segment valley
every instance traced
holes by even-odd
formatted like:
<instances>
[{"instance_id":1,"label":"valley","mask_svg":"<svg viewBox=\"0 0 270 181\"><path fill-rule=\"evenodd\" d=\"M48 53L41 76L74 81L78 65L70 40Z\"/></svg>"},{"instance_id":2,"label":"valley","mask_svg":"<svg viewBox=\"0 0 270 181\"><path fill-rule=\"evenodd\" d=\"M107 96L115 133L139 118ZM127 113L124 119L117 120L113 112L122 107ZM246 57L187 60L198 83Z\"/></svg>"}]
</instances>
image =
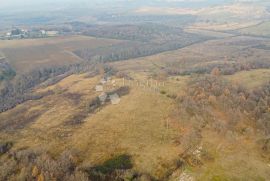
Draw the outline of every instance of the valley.
<instances>
[{"instance_id":1,"label":"valley","mask_svg":"<svg viewBox=\"0 0 270 181\"><path fill-rule=\"evenodd\" d=\"M260 180L270 180L270 40L268 34L269 4L261 1L257 3L233 2L217 2L212 5L205 2L169 2L151 0L116 4L97 2L88 7L86 2L73 9L67 6L55 14L47 10L47 19L32 21L37 18L36 12L31 12L28 17L11 16L13 12L6 14L0 22L5 25L2 31L6 31L10 23L23 22L17 27L41 30L45 28L49 31L59 30L60 34L52 37L8 39L0 41L0 180L43 181L57 180L78 181L201 181Z\"/></svg>"}]
</instances>

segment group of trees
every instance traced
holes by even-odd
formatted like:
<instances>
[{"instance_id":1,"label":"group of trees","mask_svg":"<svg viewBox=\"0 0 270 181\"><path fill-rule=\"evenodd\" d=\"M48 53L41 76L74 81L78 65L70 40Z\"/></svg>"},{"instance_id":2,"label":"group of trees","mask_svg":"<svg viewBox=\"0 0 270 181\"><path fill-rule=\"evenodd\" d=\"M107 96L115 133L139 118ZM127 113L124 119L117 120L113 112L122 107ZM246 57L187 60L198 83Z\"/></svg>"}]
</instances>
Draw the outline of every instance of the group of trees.
<instances>
[{"instance_id":1,"label":"group of trees","mask_svg":"<svg viewBox=\"0 0 270 181\"><path fill-rule=\"evenodd\" d=\"M210 74L213 69L215 68L219 68L220 72L220 74L225 75L231 75L237 72L242 71L247 71L252 69L269 68L270 68L270 62L267 60L256 60L252 61L248 61L230 62L222 61L215 63L206 63L199 65L196 66L190 65L179 67L180 66L174 64L170 64L165 68L166 72L170 75L181 75L200 74Z\"/></svg>"},{"instance_id":2,"label":"group of trees","mask_svg":"<svg viewBox=\"0 0 270 181\"><path fill-rule=\"evenodd\" d=\"M120 181L127 180L143 180L149 181L153 180L149 175L140 173L134 170L133 169L133 164L131 155L125 154L115 155L109 158L100 164L84 163L83 164L80 156L80 152L73 150L67 150L63 152L59 155L52 157L49 152L41 148L33 150L29 149L11 150L6 153L5 152L6 156L0 157L0 163L1 167L0 172L0 180L6 180L39 181L49 181L53 180L60 181L64 180L67 181L99 181L116 180Z\"/></svg>"},{"instance_id":3,"label":"group of trees","mask_svg":"<svg viewBox=\"0 0 270 181\"><path fill-rule=\"evenodd\" d=\"M77 49L74 53L86 60L96 60L104 62L124 60L146 56L155 54L160 53L166 51L174 50L199 42L209 39L209 37L202 36L194 34L187 33L183 31L179 28L175 28L169 27L163 25L149 24L144 24L140 25L134 25L102 26L97 26L89 27L83 34L91 36L106 38L111 38L123 40L130 40L111 46L107 46L99 48L93 49Z\"/></svg>"},{"instance_id":4,"label":"group of trees","mask_svg":"<svg viewBox=\"0 0 270 181\"><path fill-rule=\"evenodd\" d=\"M199 125L203 127L208 124L213 123L213 127L216 122L216 117L213 110L218 109L225 113L228 120L228 125L223 125L234 129L234 126L244 117L248 120L252 121L256 127L262 131L266 135L270 133L270 109L269 111L270 103L270 82L261 87L251 91L246 90L246 89L239 85L232 84L224 80L220 77L215 75L210 76L196 77L190 84L186 95L178 99L180 104L180 108L186 112L187 116L199 120Z\"/></svg>"},{"instance_id":5,"label":"group of trees","mask_svg":"<svg viewBox=\"0 0 270 181\"><path fill-rule=\"evenodd\" d=\"M80 64L75 64L66 66L45 68L37 69L21 75L17 75L15 79L11 81L6 80L2 82L2 86L0 90L0 112L3 112L25 101L30 100L39 99L53 92L37 93L33 93L32 90L33 88L42 83L44 83L44 85L48 85L53 84L71 74L86 71L95 71L93 64L87 63L82 63Z\"/></svg>"},{"instance_id":6,"label":"group of trees","mask_svg":"<svg viewBox=\"0 0 270 181\"><path fill-rule=\"evenodd\" d=\"M0 180L36 180L40 181L51 180L64 180L73 181L80 180L85 181L89 179L86 174L76 169L76 166L78 162L78 157L75 152L67 151L63 152L57 159L53 159L49 154L44 151L35 151L27 149L23 150L12 151L8 152L8 157L0 159L1 168L0 171Z\"/></svg>"},{"instance_id":7,"label":"group of trees","mask_svg":"<svg viewBox=\"0 0 270 181\"><path fill-rule=\"evenodd\" d=\"M7 61L5 61L5 59L0 57L0 82L4 80L9 80L13 78L16 74L15 70L11 67Z\"/></svg>"},{"instance_id":8,"label":"group of trees","mask_svg":"<svg viewBox=\"0 0 270 181\"><path fill-rule=\"evenodd\" d=\"M113 46L109 46L95 49L83 49L75 50L74 53L85 60L89 61L93 61L93 60L97 61L104 62L118 61L131 59L141 57L152 55L167 51L175 50L192 44L199 41L202 41L202 39L198 40L199 39L190 39L186 37L181 40L176 39L168 42L160 43L135 42L124 42Z\"/></svg>"},{"instance_id":9,"label":"group of trees","mask_svg":"<svg viewBox=\"0 0 270 181\"><path fill-rule=\"evenodd\" d=\"M171 25L175 26L182 27L188 24L193 24L191 23L195 22L197 17L192 15L135 15L137 14L129 15L122 15L120 16L112 14L108 13L110 14L105 14L99 15L96 17L99 21L106 22L114 23L118 22L122 24L132 23L136 24L141 23L150 23L148 22L154 23L167 25Z\"/></svg>"}]
</instances>

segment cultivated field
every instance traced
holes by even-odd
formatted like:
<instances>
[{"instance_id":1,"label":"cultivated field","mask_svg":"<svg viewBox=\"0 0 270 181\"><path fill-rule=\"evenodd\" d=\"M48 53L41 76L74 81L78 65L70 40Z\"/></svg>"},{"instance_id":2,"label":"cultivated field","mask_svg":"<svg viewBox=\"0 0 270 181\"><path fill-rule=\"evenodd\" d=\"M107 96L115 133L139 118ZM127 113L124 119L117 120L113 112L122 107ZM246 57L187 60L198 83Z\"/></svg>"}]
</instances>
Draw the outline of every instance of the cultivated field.
<instances>
[{"instance_id":1,"label":"cultivated field","mask_svg":"<svg viewBox=\"0 0 270 181\"><path fill-rule=\"evenodd\" d=\"M58 65L66 65L82 61L79 57L72 53L72 51L83 48L88 48L88 49L111 45L115 44L120 43L120 41L107 39L87 37L85 36L69 36L67 37L57 37L42 39L16 40L4 40L0 41L0 52L5 56L8 61L15 69L19 73L26 72L35 68L39 68L44 67Z\"/></svg>"}]
</instances>

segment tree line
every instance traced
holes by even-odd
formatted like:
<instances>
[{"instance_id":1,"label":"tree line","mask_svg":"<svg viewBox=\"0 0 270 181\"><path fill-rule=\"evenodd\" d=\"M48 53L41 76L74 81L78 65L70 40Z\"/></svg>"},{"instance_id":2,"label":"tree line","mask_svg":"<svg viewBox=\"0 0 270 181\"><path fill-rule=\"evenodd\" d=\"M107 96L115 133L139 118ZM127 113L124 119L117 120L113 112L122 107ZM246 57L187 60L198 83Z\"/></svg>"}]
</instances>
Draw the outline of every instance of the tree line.
<instances>
[{"instance_id":1,"label":"tree line","mask_svg":"<svg viewBox=\"0 0 270 181\"><path fill-rule=\"evenodd\" d=\"M39 99L52 93L51 91L42 93L35 93L31 90L42 83L44 87L55 83L72 74L77 73L88 71L95 72L94 63L90 63L84 62L84 63L65 66L53 67L36 69L29 72L21 75L17 75L15 79L11 81L10 80L6 80L2 82L2 87L0 91L0 113L12 108L19 104L24 102L28 100L32 100Z\"/></svg>"}]
</instances>

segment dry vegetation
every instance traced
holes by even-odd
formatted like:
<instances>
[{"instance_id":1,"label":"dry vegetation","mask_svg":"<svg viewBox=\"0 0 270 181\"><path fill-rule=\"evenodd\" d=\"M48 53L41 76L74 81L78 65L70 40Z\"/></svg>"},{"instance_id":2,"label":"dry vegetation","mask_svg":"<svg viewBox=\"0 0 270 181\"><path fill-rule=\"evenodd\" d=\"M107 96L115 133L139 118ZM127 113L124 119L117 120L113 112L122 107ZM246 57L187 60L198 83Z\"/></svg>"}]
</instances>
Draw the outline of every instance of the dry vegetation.
<instances>
[{"instance_id":1,"label":"dry vegetation","mask_svg":"<svg viewBox=\"0 0 270 181\"><path fill-rule=\"evenodd\" d=\"M243 34L247 35L256 36L260 36L269 37L270 35L270 22L266 21L267 22L263 22L255 25L240 29L238 31Z\"/></svg>"},{"instance_id":2,"label":"dry vegetation","mask_svg":"<svg viewBox=\"0 0 270 181\"><path fill-rule=\"evenodd\" d=\"M2 107L0 115L0 180L113 180L178 180L182 178L201 180L269 180L270 142L269 138L270 128L269 120L270 112L270 81L268 39L264 38L241 36L231 37L230 35L217 33L218 39L199 43L177 50L119 62L89 64L36 70L23 76L13 82L6 82L5 89L1 89L1 102L5 103ZM11 64L22 70L30 69L17 59L27 59L26 49L33 52L33 67L41 65L55 65L53 61L64 57L62 53L82 61L70 52L82 47L88 50L112 44L117 44L123 40L98 39L81 36L64 38L58 37L56 42L51 39L17 41L11 41L1 47ZM98 99L99 93L95 91L95 86L100 83L100 79L109 73L118 86L104 85L105 92L118 92L121 97L120 104L112 105L107 102L103 105ZM160 86L158 91L135 85L123 85L122 78L132 81L146 82L150 80L164 82L164 86ZM47 58L47 54L57 56ZM13 50L19 53L13 55Z\"/></svg>"},{"instance_id":3,"label":"dry vegetation","mask_svg":"<svg viewBox=\"0 0 270 181\"><path fill-rule=\"evenodd\" d=\"M253 89L258 88L266 83L270 80L270 70L268 69L257 69L255 70L245 71L239 72L233 75L225 76L225 78L233 82L234 83L239 84L243 86L248 89Z\"/></svg>"},{"instance_id":4,"label":"dry vegetation","mask_svg":"<svg viewBox=\"0 0 270 181\"><path fill-rule=\"evenodd\" d=\"M83 75L73 75L68 77L56 84L47 88L36 90L42 92L50 90L55 93L36 101L30 101L22 104L13 109L1 114L1 120L6 120L3 124L9 123L5 129L1 134L1 140L9 139L16 143L12 149L13 151L25 148L43 148L48 151L51 155L59 155L67 148L76 150L80 153L79 157L84 161L80 165L90 165L100 164L108 159L113 155L122 154L126 153L131 155L134 170L140 173L146 173L158 178L163 178L174 159L178 158L179 147L173 143L173 139L178 135L178 130L172 127L166 129L166 122L173 107L173 101L169 98L159 93L154 93L150 91L145 91L135 87L131 89L129 95L123 96L120 105L107 105L94 113L86 114L82 121L75 125L65 124L71 120L78 119L77 115L84 115L88 104L97 95L94 91L94 87L101 77L87 78ZM121 79L118 83L121 84ZM17 117L12 116L17 114Z\"/></svg>"},{"instance_id":5,"label":"dry vegetation","mask_svg":"<svg viewBox=\"0 0 270 181\"><path fill-rule=\"evenodd\" d=\"M232 179L244 179L248 180L269 178L267 161L270 157L265 139L263 128L255 122L258 118L252 118L246 114L254 115L248 110L242 112L242 107L235 107L240 110L232 114L231 105L240 105L229 101L242 101L241 95L250 95L251 99L258 96L251 96L250 90L246 90L236 85L238 74L244 80L259 80L262 75L266 76L265 80L255 85L245 85L245 81L241 82L245 86L258 90L258 85L264 85L267 81L268 70L257 70L242 72L223 78L218 70L212 70L213 76L202 78L191 76L155 77L162 71L153 64L148 64L151 71L141 72L134 68L132 72L122 74L137 80L144 81L151 78L165 81L166 85L160 93L142 89L141 87L131 86L128 94L122 96L120 104L99 106L89 113L89 107L98 95L94 90L95 85L99 82L101 75L90 77L86 74L72 75L53 85L34 90L38 93L52 91L52 94L37 100L26 102L10 110L0 114L2 129L0 136L1 141L10 145L7 141L14 144L4 147L9 157L2 157L1 160L6 160L5 167L11 175L1 174L2 178L23 178L34 179L40 177L47 179L68 177L73 179L112 180L127 178L132 180L143 179L173 180L179 178L184 173L191 177L199 180ZM133 62L121 62L119 68L132 66ZM122 86L122 79L114 76L118 86ZM28 154L33 155L33 159L23 160ZM211 83L211 90L204 81ZM47 165L42 164L42 159L47 161ZM12 173L12 169L17 169L17 174ZM268 94L262 99L267 101ZM12 165L20 163L16 168ZM259 167L260 172L254 171ZM255 113L255 116L264 114ZM16 160L11 162L10 157ZM225 79L232 81L227 83ZM107 91L111 91L108 86ZM233 168L233 172L228 168Z\"/></svg>"},{"instance_id":6,"label":"dry vegetation","mask_svg":"<svg viewBox=\"0 0 270 181\"><path fill-rule=\"evenodd\" d=\"M117 40L104 39L100 38L99 39L91 37L79 36L69 36L67 37L57 37L45 39L14 40L11 41L7 40L0 40L0 50L6 58L7 60L14 68L17 71L21 74L32 70L37 68L64 65L68 65L73 63L77 63L82 60L72 52L78 49L85 48L91 49L101 47L109 44L111 45L116 44L121 42Z\"/></svg>"},{"instance_id":7,"label":"dry vegetation","mask_svg":"<svg viewBox=\"0 0 270 181\"><path fill-rule=\"evenodd\" d=\"M218 67L220 68L222 74L229 75L239 71L261 68L269 68L269 60L268 62L269 50L260 48L263 44L268 46L269 39L240 36L237 37L229 37L222 39L208 41L190 46L177 50L158 54L146 57L134 59L127 61L113 63L112 66L121 71L132 71L149 72L159 70L167 72L170 75L188 75L194 73L210 73L213 68Z\"/></svg>"}]
</instances>

